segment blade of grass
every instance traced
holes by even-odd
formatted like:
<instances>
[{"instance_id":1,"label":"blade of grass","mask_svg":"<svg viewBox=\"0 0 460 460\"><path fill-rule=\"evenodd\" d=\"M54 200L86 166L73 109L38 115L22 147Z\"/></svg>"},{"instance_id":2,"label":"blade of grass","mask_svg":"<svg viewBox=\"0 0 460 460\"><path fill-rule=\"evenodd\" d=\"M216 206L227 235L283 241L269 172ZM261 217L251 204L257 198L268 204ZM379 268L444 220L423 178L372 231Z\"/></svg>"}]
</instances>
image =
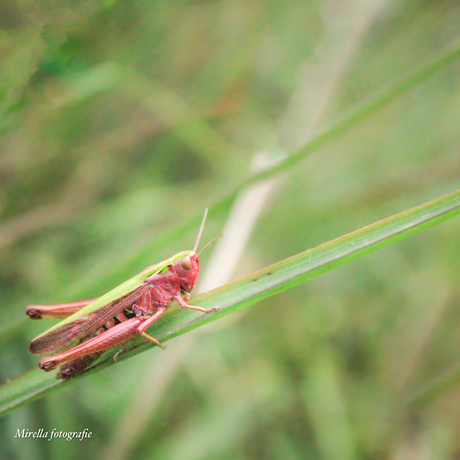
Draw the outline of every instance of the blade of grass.
<instances>
[{"instance_id":1,"label":"blade of grass","mask_svg":"<svg viewBox=\"0 0 460 460\"><path fill-rule=\"evenodd\" d=\"M336 139L399 97L447 66L460 56L460 40L455 40L450 45L414 70L398 79L370 96L342 116L322 132L298 150L270 168L253 175L240 185L237 191L257 181L268 178L295 165L311 153L319 149L328 143Z\"/></svg>"},{"instance_id":2,"label":"blade of grass","mask_svg":"<svg viewBox=\"0 0 460 460\"><path fill-rule=\"evenodd\" d=\"M197 316L194 311L172 308L156 328L154 334L159 340L164 342L241 309L367 254L450 218L460 213L460 190L385 219L272 265L238 281L224 286L194 298L193 304L208 308L218 305L222 310L211 314ZM44 395L58 387L63 386L114 364L112 357L116 350L109 350L101 359L98 364L87 373L72 380L56 383L52 376L42 376L35 370L0 387L0 415L15 407ZM117 360L120 361L152 347L150 343L137 339L129 345L129 349L121 354Z\"/></svg>"},{"instance_id":3,"label":"blade of grass","mask_svg":"<svg viewBox=\"0 0 460 460\"><path fill-rule=\"evenodd\" d=\"M419 409L424 407L443 394L460 381L460 364L456 364L443 372L438 376L429 381L412 392L408 395L406 400L408 405L415 409Z\"/></svg>"}]
</instances>

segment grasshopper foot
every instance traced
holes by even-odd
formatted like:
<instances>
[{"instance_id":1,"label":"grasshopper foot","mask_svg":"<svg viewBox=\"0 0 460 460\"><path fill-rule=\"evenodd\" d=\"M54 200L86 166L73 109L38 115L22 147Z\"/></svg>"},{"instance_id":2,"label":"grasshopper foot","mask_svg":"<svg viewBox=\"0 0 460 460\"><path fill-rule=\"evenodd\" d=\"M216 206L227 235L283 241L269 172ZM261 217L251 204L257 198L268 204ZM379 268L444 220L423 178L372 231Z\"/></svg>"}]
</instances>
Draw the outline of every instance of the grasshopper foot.
<instances>
[{"instance_id":1,"label":"grasshopper foot","mask_svg":"<svg viewBox=\"0 0 460 460\"><path fill-rule=\"evenodd\" d=\"M145 338L156 345L164 350L166 350L166 347L163 345L156 339L150 336L144 332L143 331L139 331L140 334Z\"/></svg>"},{"instance_id":2,"label":"grasshopper foot","mask_svg":"<svg viewBox=\"0 0 460 460\"><path fill-rule=\"evenodd\" d=\"M119 355L123 353L125 351L124 348L125 347L121 347L115 354L112 359L114 360L112 361L117 361Z\"/></svg>"},{"instance_id":3,"label":"grasshopper foot","mask_svg":"<svg viewBox=\"0 0 460 460\"><path fill-rule=\"evenodd\" d=\"M57 366L56 362L49 358L43 358L39 360L39 367L47 372L48 372L55 369Z\"/></svg>"}]
</instances>

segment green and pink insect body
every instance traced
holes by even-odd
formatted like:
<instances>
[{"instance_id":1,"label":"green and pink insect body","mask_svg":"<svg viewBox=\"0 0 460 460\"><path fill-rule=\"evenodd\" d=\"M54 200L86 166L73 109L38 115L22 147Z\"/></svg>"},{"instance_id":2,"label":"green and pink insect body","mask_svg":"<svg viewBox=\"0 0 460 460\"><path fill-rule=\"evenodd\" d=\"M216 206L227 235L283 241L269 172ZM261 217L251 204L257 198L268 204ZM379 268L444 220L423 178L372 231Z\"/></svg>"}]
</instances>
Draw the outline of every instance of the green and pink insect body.
<instances>
[{"instance_id":1,"label":"green and pink insect body","mask_svg":"<svg viewBox=\"0 0 460 460\"><path fill-rule=\"evenodd\" d=\"M31 341L29 349L32 355L44 355L58 352L78 342L78 344L65 351L40 359L39 368L50 371L61 365L57 378L68 378L82 373L106 350L130 340L139 334L164 349L159 341L146 333L147 329L166 313L168 307L175 301L182 307L208 313L219 310L218 306L208 310L186 304L197 281L199 273L199 255L196 251L207 214L206 210L193 251L183 251L168 259L146 269L101 297L72 303L52 305L28 305L26 311L31 319L52 318L66 318Z\"/></svg>"}]
</instances>

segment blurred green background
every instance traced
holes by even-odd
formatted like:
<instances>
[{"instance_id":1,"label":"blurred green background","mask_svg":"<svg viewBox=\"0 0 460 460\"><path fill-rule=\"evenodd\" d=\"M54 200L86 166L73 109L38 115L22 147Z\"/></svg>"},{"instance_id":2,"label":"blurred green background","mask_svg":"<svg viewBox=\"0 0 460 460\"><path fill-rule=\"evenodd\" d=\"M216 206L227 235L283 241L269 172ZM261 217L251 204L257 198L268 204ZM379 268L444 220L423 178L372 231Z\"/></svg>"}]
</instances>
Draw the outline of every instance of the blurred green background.
<instances>
[{"instance_id":1,"label":"blurred green background","mask_svg":"<svg viewBox=\"0 0 460 460\"><path fill-rule=\"evenodd\" d=\"M454 62L341 137L238 201L226 199L259 164L296 151L336 118L429 57L437 55L459 35L460 7L456 1L325 0L288 2L227 0L151 1L60 1L0 0L0 341L0 374L2 383L35 368L38 358L28 355L28 342L50 324L26 320L25 304L63 302L98 296L151 264L192 246L204 208L211 207L203 243L233 225L219 244L235 253L242 251L234 269L225 257L212 266L211 249L202 255L202 274L211 284L220 267L231 272L219 282L228 282L311 247L459 188L460 62ZM7 414L1 421L0 458L23 459L287 459L460 459L460 387L454 384L417 408L407 402L411 394L443 373L456 372L460 347L459 322L460 222L457 218L393 245L208 326L169 342L167 352L149 351ZM17 429L93 431L93 438L78 442L14 439Z\"/></svg>"}]
</instances>

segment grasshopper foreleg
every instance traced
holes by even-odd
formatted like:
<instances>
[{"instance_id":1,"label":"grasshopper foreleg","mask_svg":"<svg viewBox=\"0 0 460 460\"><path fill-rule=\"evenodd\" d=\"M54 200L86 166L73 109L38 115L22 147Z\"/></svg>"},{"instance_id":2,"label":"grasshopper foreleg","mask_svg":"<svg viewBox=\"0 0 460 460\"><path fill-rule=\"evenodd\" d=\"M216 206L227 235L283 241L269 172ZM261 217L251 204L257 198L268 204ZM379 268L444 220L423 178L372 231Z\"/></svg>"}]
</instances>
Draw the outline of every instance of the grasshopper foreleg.
<instances>
[{"instance_id":1,"label":"grasshopper foreleg","mask_svg":"<svg viewBox=\"0 0 460 460\"><path fill-rule=\"evenodd\" d=\"M210 309L207 309L200 307L188 305L180 295L178 295L174 297L174 298L180 306L182 308L195 310L200 311L204 313L209 313L221 310L217 306Z\"/></svg>"}]
</instances>

